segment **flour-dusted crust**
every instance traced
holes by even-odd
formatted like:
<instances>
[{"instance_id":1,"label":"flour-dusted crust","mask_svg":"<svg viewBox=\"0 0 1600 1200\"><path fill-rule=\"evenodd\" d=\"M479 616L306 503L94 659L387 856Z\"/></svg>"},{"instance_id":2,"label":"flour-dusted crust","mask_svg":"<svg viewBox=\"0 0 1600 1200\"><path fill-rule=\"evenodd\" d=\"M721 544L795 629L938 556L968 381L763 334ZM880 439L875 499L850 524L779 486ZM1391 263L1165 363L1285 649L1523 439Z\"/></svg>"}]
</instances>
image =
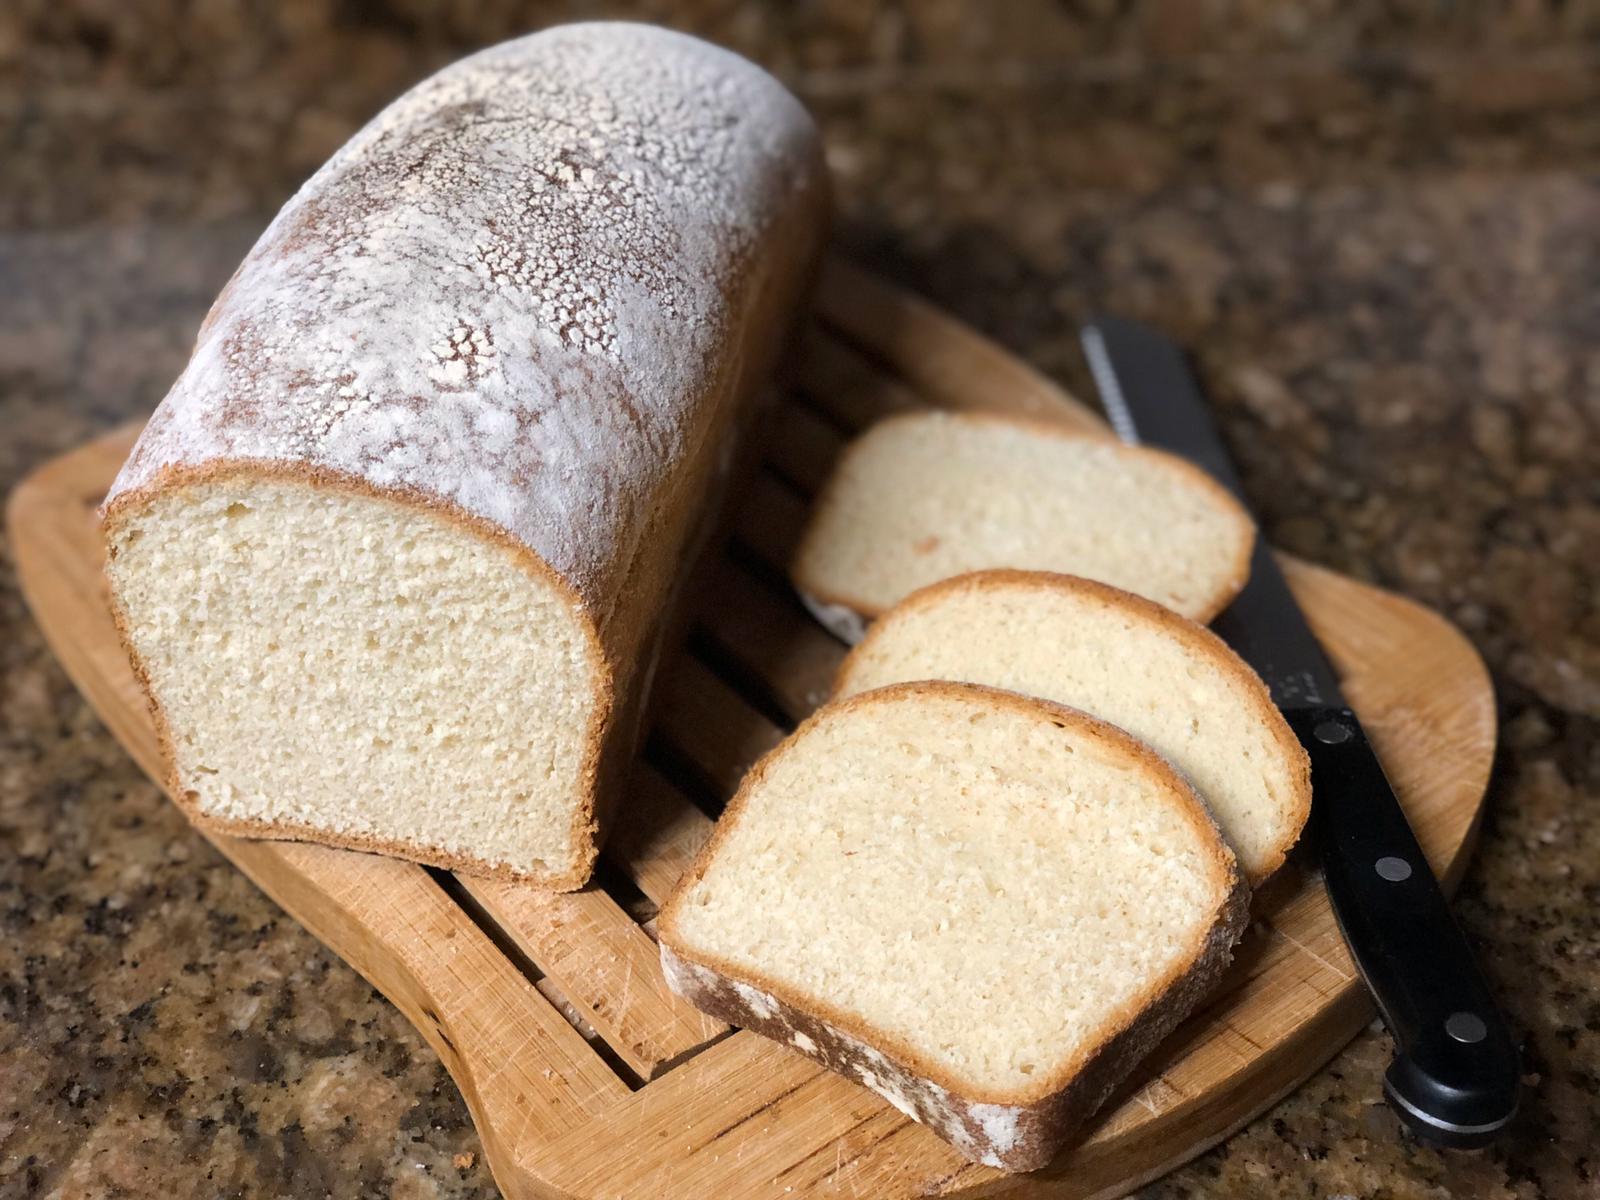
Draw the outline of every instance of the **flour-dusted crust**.
<instances>
[{"instance_id":1,"label":"flour-dusted crust","mask_svg":"<svg viewBox=\"0 0 1600 1200\"><path fill-rule=\"evenodd\" d=\"M827 196L816 129L798 102L761 69L708 43L647 25L599 23L560 27L485 50L424 81L378 115L301 188L264 233L209 312L188 366L149 422L101 510L109 532L165 491L230 474L285 477L416 505L502 545L533 575L567 593L592 632L595 661L611 685L601 698L574 826L590 830L589 861L541 881L570 888L586 879L618 760L629 748L643 680L682 554L705 517L746 400L780 346L819 249ZM361 842L358 846L443 863L424 848ZM312 830L250 829L253 833L357 844Z\"/></svg>"},{"instance_id":2,"label":"flour-dusted crust","mask_svg":"<svg viewBox=\"0 0 1600 1200\"><path fill-rule=\"evenodd\" d=\"M1227 514L1243 536L1238 554L1219 571L1217 584L1196 617L1204 624L1222 612L1248 581L1255 534L1254 521L1237 499L1210 474L1182 457L1149 447L1124 445L1107 436L1096 435L1041 417L1005 413L961 410L944 413L951 419L975 425L988 424L1024 428L1043 436L1110 447L1114 452L1160 462L1168 471L1180 475L1208 497L1219 512ZM832 473L813 503L811 515L793 557L793 581L808 608L829 631L851 644L860 641L868 623L886 611L883 607L825 584L807 574L808 547L821 525L818 515L838 504L836 492L848 460L874 432L897 422L917 420L924 412L902 412L885 417L845 446ZM845 632L861 628L862 636L846 637Z\"/></svg>"},{"instance_id":3,"label":"flour-dusted crust","mask_svg":"<svg viewBox=\"0 0 1600 1200\"><path fill-rule=\"evenodd\" d=\"M947 596L965 591L981 593L1026 590L1069 595L1115 615L1121 620L1155 628L1210 664L1233 685L1230 699L1249 711L1278 744L1286 761L1299 765L1291 784L1295 805L1286 824L1287 835L1248 880L1257 892L1283 865L1309 818L1312 795L1310 758L1271 697L1270 690L1258 674L1212 630L1156 602L1102 582L1060 573L1000 568L961 574L921 588L902 599L886 617L892 621L896 615L936 606ZM877 622L866 628L836 670L831 695L845 692L854 669L871 655L874 640L885 626Z\"/></svg>"},{"instance_id":4,"label":"flour-dusted crust","mask_svg":"<svg viewBox=\"0 0 1600 1200\"><path fill-rule=\"evenodd\" d=\"M1207 808L1181 776L1160 756L1116 727L1070 707L978 685L935 681L894 684L824 706L750 770L696 860L669 897L658 918L662 967L672 989L700 1010L784 1044L875 1091L911 1118L925 1124L972 1160L1009 1171L1029 1171L1045 1166L1136 1065L1205 999L1223 975L1248 921L1250 892ZM1063 1068L1022 1089L991 1093L960 1079L895 1036L876 1030L822 996L815 996L687 945L677 931L676 912L704 875L733 826L741 819L748 797L789 744L812 723L889 697L919 694L981 696L997 707L1009 707L1073 729L1129 762L1130 768L1155 777L1206 842L1222 898L1187 960L1149 984L1107 1023L1102 1040Z\"/></svg>"},{"instance_id":5,"label":"flour-dusted crust","mask_svg":"<svg viewBox=\"0 0 1600 1200\"><path fill-rule=\"evenodd\" d=\"M155 482L163 468L236 460L314 465L383 488L415 488L507 530L596 606L631 559L658 490L697 432L684 400L713 382L752 280L776 240L815 246L816 224L800 222L820 186L813 125L795 100L756 66L701 41L648 26L600 23L558 28L482 51L424 81L378 115L301 188L253 248L207 317L192 359L134 449L107 497L111 505Z\"/></svg>"}]
</instances>

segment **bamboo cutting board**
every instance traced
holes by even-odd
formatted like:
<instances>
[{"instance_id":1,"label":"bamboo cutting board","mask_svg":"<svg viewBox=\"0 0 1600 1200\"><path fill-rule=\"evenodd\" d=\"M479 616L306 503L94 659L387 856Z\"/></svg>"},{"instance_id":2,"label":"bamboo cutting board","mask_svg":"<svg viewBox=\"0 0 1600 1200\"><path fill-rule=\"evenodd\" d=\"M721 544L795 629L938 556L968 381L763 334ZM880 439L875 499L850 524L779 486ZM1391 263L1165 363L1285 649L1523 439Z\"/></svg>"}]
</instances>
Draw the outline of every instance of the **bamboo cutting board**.
<instances>
[{"instance_id":1,"label":"bamboo cutting board","mask_svg":"<svg viewBox=\"0 0 1600 1200\"><path fill-rule=\"evenodd\" d=\"M507 1197L1025 1196L1079 1198L1119 1195L1202 1152L1307 1078L1373 1016L1312 866L1297 859L1265 898L1220 994L1168 1039L1092 1125L1085 1139L1040 1173L1011 1177L971 1163L877 1097L780 1046L698 1014L665 989L650 920L747 766L820 700L844 649L802 612L784 582L784 564L808 502L843 437L885 412L923 405L1030 412L1104 435L1101 420L1016 359L921 301L841 263L830 264L763 472L741 503L732 541L704 570L704 596L685 650L662 669L658 716L596 884L564 896L319 846L211 836L211 840L264 890L386 994L419 1028L453 1074L472 1112L497 1181ZM1472 840L1492 757L1496 716L1486 671L1465 638L1428 609L1292 559L1288 574L1390 774L1433 865L1453 885ZM104 607L95 509L137 433L129 427L45 465L13 493L7 517L23 589L52 647L100 716L151 776L160 779L156 738Z\"/></svg>"}]
</instances>

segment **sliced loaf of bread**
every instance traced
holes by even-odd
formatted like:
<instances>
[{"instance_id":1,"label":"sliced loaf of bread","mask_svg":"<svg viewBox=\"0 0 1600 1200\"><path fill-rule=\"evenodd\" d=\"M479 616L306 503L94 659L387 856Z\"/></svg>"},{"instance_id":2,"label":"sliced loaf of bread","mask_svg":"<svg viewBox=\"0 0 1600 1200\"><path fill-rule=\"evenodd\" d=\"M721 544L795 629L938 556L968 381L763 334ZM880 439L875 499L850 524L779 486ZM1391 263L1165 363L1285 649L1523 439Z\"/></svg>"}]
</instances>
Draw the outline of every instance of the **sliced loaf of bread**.
<instances>
[{"instance_id":1,"label":"sliced loaf of bread","mask_svg":"<svg viewBox=\"0 0 1600 1200\"><path fill-rule=\"evenodd\" d=\"M1198 468L1174 456L1068 430L1045 422L1000 415L928 411L894 416L875 425L846 448L817 501L791 567L796 586L819 619L846 642L860 637L861 617L874 618L920 587L969 571L1002 567L1059 571L1101 580L1157 601L1191 618L1206 622L1226 605L1247 580L1255 529L1249 515L1228 492Z\"/></svg>"},{"instance_id":2,"label":"sliced loaf of bread","mask_svg":"<svg viewBox=\"0 0 1600 1200\"><path fill-rule=\"evenodd\" d=\"M682 567L709 527L761 380L797 311L822 237L826 177L815 126L795 99L761 69L705 42L649 25L600 22L553 28L479 52L415 86L358 133L286 204L212 306L187 367L144 430L103 507L112 611L156 722L171 795L197 823L228 834L311 840L570 890L584 884L622 791Z\"/></svg>"},{"instance_id":3,"label":"sliced loaf of bread","mask_svg":"<svg viewBox=\"0 0 1600 1200\"><path fill-rule=\"evenodd\" d=\"M835 695L847 696L905 680L944 679L989 685L1074 706L1112 723L1147 743L1184 773L1212 810L1248 879L1257 885L1281 865L1308 817L1311 797L1308 757L1255 673L1211 631L1147 600L1091 580L1050 573L997 570L963 575L916 592L876 623L839 668Z\"/></svg>"},{"instance_id":4,"label":"sliced loaf of bread","mask_svg":"<svg viewBox=\"0 0 1600 1200\"><path fill-rule=\"evenodd\" d=\"M783 1042L872 1089L976 1160L1013 1171L1042 1167L1135 1064L1189 1012L1217 981L1246 922L1247 892L1232 855L1194 791L1165 761L1122 731L1074 710L1002 691L951 682L899 684L824 707L750 772L698 860L666 903L659 921L663 965L670 985L700 1009Z\"/></svg>"}]
</instances>

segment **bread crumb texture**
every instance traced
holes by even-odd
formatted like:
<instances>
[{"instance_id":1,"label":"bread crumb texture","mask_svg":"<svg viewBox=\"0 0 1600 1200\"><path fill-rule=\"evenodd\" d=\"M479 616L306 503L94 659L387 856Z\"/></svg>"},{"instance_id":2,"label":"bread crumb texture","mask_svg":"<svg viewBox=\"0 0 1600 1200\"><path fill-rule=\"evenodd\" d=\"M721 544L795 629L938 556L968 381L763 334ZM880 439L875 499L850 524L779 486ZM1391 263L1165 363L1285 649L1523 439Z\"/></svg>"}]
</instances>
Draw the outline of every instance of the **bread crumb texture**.
<instances>
[{"instance_id":1,"label":"bread crumb texture","mask_svg":"<svg viewBox=\"0 0 1600 1200\"><path fill-rule=\"evenodd\" d=\"M221 821L316 829L348 840L395 841L533 874L565 870L578 854L572 799L601 682L589 639L567 596L533 578L506 547L391 500L338 492L318 493L296 482L241 478L165 492L118 528L108 568L121 605L140 616L134 636L166 714L179 785L201 814Z\"/></svg>"}]
</instances>

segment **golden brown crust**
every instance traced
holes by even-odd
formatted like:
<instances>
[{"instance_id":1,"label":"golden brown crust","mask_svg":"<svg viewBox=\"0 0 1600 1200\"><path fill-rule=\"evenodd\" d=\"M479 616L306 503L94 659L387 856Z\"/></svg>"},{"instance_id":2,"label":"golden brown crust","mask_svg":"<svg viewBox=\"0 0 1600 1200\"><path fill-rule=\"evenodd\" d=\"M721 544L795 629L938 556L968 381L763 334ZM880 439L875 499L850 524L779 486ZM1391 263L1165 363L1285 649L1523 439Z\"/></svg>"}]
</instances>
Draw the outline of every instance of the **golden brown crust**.
<instances>
[{"instance_id":1,"label":"golden brown crust","mask_svg":"<svg viewBox=\"0 0 1600 1200\"><path fill-rule=\"evenodd\" d=\"M1041 435L1074 442L1086 442L1110 448L1125 456L1160 460L1208 494L1217 508L1233 515L1239 526L1250 533L1212 595L1202 605L1196 619L1206 624L1226 608L1248 581L1256 531L1254 520L1238 499L1206 471L1178 455L1150 447L1126 445L1108 436L1101 436L1070 428L1044 418L1003 413L937 410L941 415L958 422L1026 428ZM813 517L807 524L793 556L795 586L818 604L844 606L870 620L882 615L888 609L821 585L805 576L804 567L818 524L816 516L835 503L835 495L847 461L861 451L866 440L881 429L927 417L927 410L896 413L881 419L853 440L842 450L836 466L813 504Z\"/></svg>"},{"instance_id":2,"label":"golden brown crust","mask_svg":"<svg viewBox=\"0 0 1600 1200\"><path fill-rule=\"evenodd\" d=\"M897 614L934 606L946 595L964 591L990 591L1026 589L1085 597L1127 619L1155 627L1213 665L1239 687L1242 698L1277 743L1286 761L1298 764L1300 769L1291 783L1295 804L1289 823L1291 835L1246 876L1256 890L1281 868L1309 818L1312 798L1309 757L1273 700L1266 684L1255 671L1212 630L1156 602L1102 582L1055 572L998 568L958 575L921 588L907 596L887 615L891 622ZM853 668L865 659L884 626L875 623L840 664L835 674L830 696L844 691Z\"/></svg>"},{"instance_id":3,"label":"golden brown crust","mask_svg":"<svg viewBox=\"0 0 1600 1200\"><path fill-rule=\"evenodd\" d=\"M549 891L565 892L583 889L593 869L593 857L566 873L544 873L520 871L506 863L497 863L409 841L359 835L345 835L291 822L272 823L218 818L202 812L181 793L172 797L194 826L202 830L228 836L303 842L402 859L422 865L505 882L532 884Z\"/></svg>"},{"instance_id":4,"label":"golden brown crust","mask_svg":"<svg viewBox=\"0 0 1600 1200\"><path fill-rule=\"evenodd\" d=\"M265 479L296 482L313 488L356 495L421 510L507 551L518 568L564 595L581 620L600 691L585 742L579 802L570 832L579 852L572 871L556 873L521 872L512 867L400 841L328 831L291 823L226 820L204 812L181 784L169 724L146 667L131 638L126 616L113 588L108 589L114 623L154 720L167 772L163 787L193 823L223 834L315 842L366 852L388 854L432 865L510 880L533 881L553 890L572 890L584 886L599 852L599 829L594 810L601 756L616 713L615 668L607 658L593 616L577 592L530 549L498 527L442 498L413 489L377 487L363 478L304 463L251 460L212 460L198 466L166 466L146 486L120 494L100 509L107 546L114 549L117 526L158 498L201 485L235 479Z\"/></svg>"},{"instance_id":5,"label":"golden brown crust","mask_svg":"<svg viewBox=\"0 0 1600 1200\"><path fill-rule=\"evenodd\" d=\"M750 770L704 847L664 905L657 921L661 942L683 961L703 967L730 981L767 992L790 1011L839 1030L850 1038L883 1052L924 1079L969 1103L1033 1108L1057 1104L1092 1057L1103 1054L1151 1008L1206 964L1208 971L1212 931L1225 927L1230 948L1242 931L1248 891L1232 855L1205 806L1185 780L1159 755L1118 728L1071 707L978 685L927 680L890 685L822 707ZM972 1086L893 1035L870 1029L867 1024L823 997L805 995L777 980L686 945L678 933L677 915L687 895L702 878L775 761L817 723L841 719L853 710L915 697L954 697L1009 709L1093 739L1107 754L1119 757L1157 780L1206 845L1219 899L1206 934L1184 961L1151 982L1108 1020L1099 1051L1089 1050L1024 1088L993 1093Z\"/></svg>"}]
</instances>

